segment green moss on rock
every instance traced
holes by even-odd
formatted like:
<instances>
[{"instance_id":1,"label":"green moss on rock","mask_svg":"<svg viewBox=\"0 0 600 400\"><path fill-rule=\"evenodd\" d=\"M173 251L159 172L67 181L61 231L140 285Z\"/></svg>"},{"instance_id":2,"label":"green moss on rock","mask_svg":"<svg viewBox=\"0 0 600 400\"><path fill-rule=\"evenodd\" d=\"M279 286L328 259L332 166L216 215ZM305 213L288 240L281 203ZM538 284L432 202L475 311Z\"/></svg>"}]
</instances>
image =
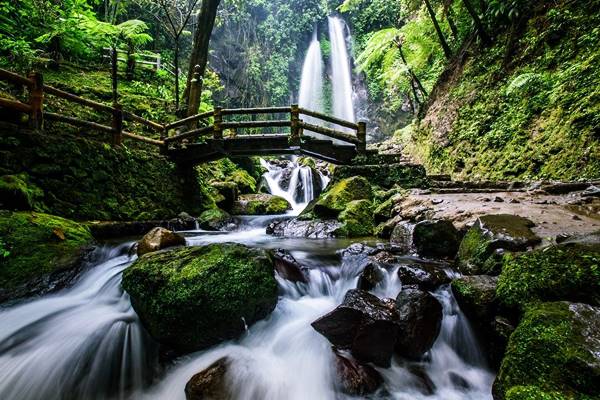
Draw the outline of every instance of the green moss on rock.
<instances>
[{"instance_id":1,"label":"green moss on rock","mask_svg":"<svg viewBox=\"0 0 600 400\"><path fill-rule=\"evenodd\" d=\"M133 306L151 335L157 340L181 352L193 351L209 347L222 341L235 338L244 332L244 321L249 325L267 316L274 308L277 302L277 288L271 255L266 250L254 249L238 244L213 244L208 246L177 249L145 255L132 264L123 274L123 286L131 297Z\"/></svg>"},{"instance_id":2,"label":"green moss on rock","mask_svg":"<svg viewBox=\"0 0 600 400\"><path fill-rule=\"evenodd\" d=\"M0 178L0 208L12 210L32 210L41 211L42 207L40 202L44 195L43 191L34 184L30 182L29 176L25 173L14 175L5 175Z\"/></svg>"},{"instance_id":3,"label":"green moss on rock","mask_svg":"<svg viewBox=\"0 0 600 400\"><path fill-rule=\"evenodd\" d=\"M283 214L292 209L291 206L287 200L279 196L267 194L250 194L240 196L238 201L234 205L232 212L235 215L272 215Z\"/></svg>"},{"instance_id":4,"label":"green moss on rock","mask_svg":"<svg viewBox=\"0 0 600 400\"><path fill-rule=\"evenodd\" d=\"M356 200L348 203L345 209L340 214L338 220L342 222L342 226L336 230L335 235L339 237L363 237L373 235L374 225L372 210L372 203L368 200Z\"/></svg>"},{"instance_id":5,"label":"green moss on rock","mask_svg":"<svg viewBox=\"0 0 600 400\"><path fill-rule=\"evenodd\" d=\"M598 344L600 340L600 309L582 303L555 302L537 304L529 307L510 339L498 376L494 385L494 398L507 400L560 399L600 399L600 360Z\"/></svg>"},{"instance_id":6,"label":"green moss on rock","mask_svg":"<svg viewBox=\"0 0 600 400\"><path fill-rule=\"evenodd\" d=\"M198 219L199 226L203 229L212 230L219 230L223 226L228 223L231 219L231 215L224 211L219 208L214 207L210 209L203 212Z\"/></svg>"},{"instance_id":7,"label":"green moss on rock","mask_svg":"<svg viewBox=\"0 0 600 400\"><path fill-rule=\"evenodd\" d=\"M0 255L0 302L34 293L38 290L47 289L35 287L43 280L51 281L50 275L77 268L92 243L93 239L87 226L62 218L46 214L33 212L16 212L0 211L0 236L4 249L8 254L4 256Z\"/></svg>"},{"instance_id":8,"label":"green moss on rock","mask_svg":"<svg viewBox=\"0 0 600 400\"><path fill-rule=\"evenodd\" d=\"M344 179L330 186L328 190L319 197L311 211L318 217L323 218L336 218L346 207L349 203L355 200L371 200L373 196L371 185L367 179L361 176L355 176L350 178Z\"/></svg>"},{"instance_id":9,"label":"green moss on rock","mask_svg":"<svg viewBox=\"0 0 600 400\"><path fill-rule=\"evenodd\" d=\"M549 301L558 300L581 301L596 305L600 304L600 245L588 245L574 243L548 247L516 256L507 255L498 281L497 296L504 305L511 307L521 307L532 301Z\"/></svg>"}]
</instances>

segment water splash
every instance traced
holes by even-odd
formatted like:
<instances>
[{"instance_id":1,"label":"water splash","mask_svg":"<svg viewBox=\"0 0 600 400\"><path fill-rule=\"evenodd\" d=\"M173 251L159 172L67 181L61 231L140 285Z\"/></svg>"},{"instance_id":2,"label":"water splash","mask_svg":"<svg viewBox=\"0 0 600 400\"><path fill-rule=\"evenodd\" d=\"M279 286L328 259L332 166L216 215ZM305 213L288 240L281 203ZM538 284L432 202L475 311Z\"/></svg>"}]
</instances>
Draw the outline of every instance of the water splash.
<instances>
[{"instance_id":1,"label":"water splash","mask_svg":"<svg viewBox=\"0 0 600 400\"><path fill-rule=\"evenodd\" d=\"M332 93L333 113L336 117L353 122L355 122L355 116L353 100L352 82L349 57L346 43L345 26L344 22L338 17L332 16L328 17L329 29L329 33L331 44Z\"/></svg>"}]
</instances>

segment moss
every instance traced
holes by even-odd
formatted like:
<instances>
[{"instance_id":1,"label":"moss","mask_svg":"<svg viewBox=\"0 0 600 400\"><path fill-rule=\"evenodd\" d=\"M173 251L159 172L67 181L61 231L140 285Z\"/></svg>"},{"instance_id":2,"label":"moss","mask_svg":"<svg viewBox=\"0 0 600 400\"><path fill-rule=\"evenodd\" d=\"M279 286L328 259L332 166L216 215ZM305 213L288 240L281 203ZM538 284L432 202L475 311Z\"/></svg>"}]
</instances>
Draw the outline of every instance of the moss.
<instances>
[{"instance_id":1,"label":"moss","mask_svg":"<svg viewBox=\"0 0 600 400\"><path fill-rule=\"evenodd\" d=\"M44 195L43 191L35 185L31 183L28 174L22 173L17 175L7 175L0 177L0 207L5 209L20 210L31 210L42 211L43 207L40 201Z\"/></svg>"},{"instance_id":2,"label":"moss","mask_svg":"<svg viewBox=\"0 0 600 400\"><path fill-rule=\"evenodd\" d=\"M238 191L243 194L256 193L256 181L247 171L239 169L234 172L229 178L233 182L237 185Z\"/></svg>"},{"instance_id":3,"label":"moss","mask_svg":"<svg viewBox=\"0 0 600 400\"><path fill-rule=\"evenodd\" d=\"M228 213L224 211L219 208L215 207L205 211L198 217L198 223L203 229L214 228L229 221L231 217Z\"/></svg>"},{"instance_id":4,"label":"moss","mask_svg":"<svg viewBox=\"0 0 600 400\"><path fill-rule=\"evenodd\" d=\"M511 307L522 307L530 302L559 300L582 301L592 304L600 304L600 249L599 245L565 244L525 253L519 256L506 256L498 284L497 295L500 301L505 305Z\"/></svg>"},{"instance_id":5,"label":"moss","mask_svg":"<svg viewBox=\"0 0 600 400\"><path fill-rule=\"evenodd\" d=\"M505 396L505 400L569 400L573 398L572 396L567 396L564 394L556 391L550 392L544 391L539 388L535 386L516 386L508 390Z\"/></svg>"},{"instance_id":6,"label":"moss","mask_svg":"<svg viewBox=\"0 0 600 400\"><path fill-rule=\"evenodd\" d=\"M344 179L334 184L329 186L327 191L321 195L314 205L313 211L316 216L326 218L335 218L342 212L351 201L364 199L371 200L373 196L371 185L367 179L361 176L355 176L350 178Z\"/></svg>"},{"instance_id":7,"label":"moss","mask_svg":"<svg viewBox=\"0 0 600 400\"><path fill-rule=\"evenodd\" d=\"M361 176L366 178L372 185L376 185L384 188L389 189L395 186L402 188L428 187L428 182L426 176L426 172L423 166L403 163L390 163L383 160L379 160L371 165L359 165L337 166L333 174L334 182L356 176Z\"/></svg>"},{"instance_id":8,"label":"moss","mask_svg":"<svg viewBox=\"0 0 600 400\"><path fill-rule=\"evenodd\" d=\"M314 159L310 157L300 157L298 160L298 164L301 166L309 167L315 169L316 167L316 163Z\"/></svg>"},{"instance_id":9,"label":"moss","mask_svg":"<svg viewBox=\"0 0 600 400\"><path fill-rule=\"evenodd\" d=\"M292 208L291 207L290 203L285 199L281 197L267 194L254 194L250 195L244 195L240 196L238 201L234 206L232 212L235 215L270 215L283 214Z\"/></svg>"},{"instance_id":10,"label":"moss","mask_svg":"<svg viewBox=\"0 0 600 400\"><path fill-rule=\"evenodd\" d=\"M598 399L600 391L600 380L595 358L589 347L589 334L597 336L597 332L589 332L594 327L588 326L589 322L597 324L598 311L593 311L591 307L583 305L575 305L565 302L542 303L529 307L511 337L496 381L494 385L495 398L514 399L536 399L540 398L559 399ZM535 388L544 393L546 397L534 397Z\"/></svg>"},{"instance_id":11,"label":"moss","mask_svg":"<svg viewBox=\"0 0 600 400\"><path fill-rule=\"evenodd\" d=\"M340 214L338 220L343 223L341 227L336 230L336 236L353 237L363 237L373 235L374 227L374 223L372 211L372 203L368 200L356 200L348 203L345 209Z\"/></svg>"},{"instance_id":12,"label":"moss","mask_svg":"<svg viewBox=\"0 0 600 400\"><path fill-rule=\"evenodd\" d=\"M214 244L209 246L177 249L144 255L123 273L123 286L131 296L133 306L151 335L159 341L182 351L191 351L209 347L221 341L234 338L244 332L244 320L248 325L264 317L273 310L277 301L277 284L274 277L273 264L268 252L236 244Z\"/></svg>"},{"instance_id":13,"label":"moss","mask_svg":"<svg viewBox=\"0 0 600 400\"><path fill-rule=\"evenodd\" d=\"M0 258L0 292L10 292L31 281L50 274L75 267L85 253L85 249L94 242L87 226L65 219L47 214L32 212L14 212L0 211L0 236L4 248L8 255Z\"/></svg>"}]
</instances>

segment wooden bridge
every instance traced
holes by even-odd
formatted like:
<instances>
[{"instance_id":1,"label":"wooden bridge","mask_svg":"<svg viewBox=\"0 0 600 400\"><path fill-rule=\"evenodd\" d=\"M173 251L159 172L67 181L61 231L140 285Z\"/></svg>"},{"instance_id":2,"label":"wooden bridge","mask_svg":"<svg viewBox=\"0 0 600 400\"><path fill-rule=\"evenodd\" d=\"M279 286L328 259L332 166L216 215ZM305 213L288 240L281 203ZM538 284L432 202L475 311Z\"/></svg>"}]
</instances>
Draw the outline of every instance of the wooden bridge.
<instances>
[{"instance_id":1,"label":"wooden bridge","mask_svg":"<svg viewBox=\"0 0 600 400\"><path fill-rule=\"evenodd\" d=\"M131 140L154 146L178 163L187 164L196 164L229 157L292 154L305 155L337 164L348 164L359 155L366 155L366 126L364 122L354 123L302 108L297 105L282 107L231 109L216 108L211 111L191 116L172 123L164 124L155 122L126 111L118 104L111 106L80 97L44 84L41 73L32 73L27 77L22 76L0 68L0 79L29 88L29 102L23 102L0 97L0 107L27 114L30 127L43 130L45 121L53 121L108 134L113 145L120 146L124 140ZM79 119L72 116L44 111L44 95L51 95L105 114L110 121L110 125ZM135 133L124 130L124 120L133 127L137 127L140 132ZM309 136L307 132L319 133L324 139ZM150 131L154 138L146 136L143 131Z\"/></svg>"}]
</instances>

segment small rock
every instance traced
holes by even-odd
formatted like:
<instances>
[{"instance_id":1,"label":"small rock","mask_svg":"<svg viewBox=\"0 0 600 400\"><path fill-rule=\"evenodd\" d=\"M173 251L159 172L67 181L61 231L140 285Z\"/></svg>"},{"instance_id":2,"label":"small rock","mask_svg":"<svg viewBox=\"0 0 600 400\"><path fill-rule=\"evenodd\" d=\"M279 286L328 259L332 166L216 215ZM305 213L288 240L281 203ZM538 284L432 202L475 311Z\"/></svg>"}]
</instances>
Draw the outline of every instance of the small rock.
<instances>
[{"instance_id":1,"label":"small rock","mask_svg":"<svg viewBox=\"0 0 600 400\"><path fill-rule=\"evenodd\" d=\"M300 264L288 251L281 249L277 249L274 253L274 267L277 272L282 278L292 282L308 283L307 275L307 268Z\"/></svg>"},{"instance_id":2,"label":"small rock","mask_svg":"<svg viewBox=\"0 0 600 400\"><path fill-rule=\"evenodd\" d=\"M442 199L432 199L431 202L433 205L438 205L444 202L444 200Z\"/></svg>"},{"instance_id":3,"label":"small rock","mask_svg":"<svg viewBox=\"0 0 600 400\"><path fill-rule=\"evenodd\" d=\"M575 215L573 215L572 218L572 220L580 221L582 220L579 216Z\"/></svg>"},{"instance_id":4,"label":"small rock","mask_svg":"<svg viewBox=\"0 0 600 400\"><path fill-rule=\"evenodd\" d=\"M423 256L428 257L454 257L458 250L460 242L459 234L457 230L454 226L451 221L445 220L438 220L434 221L423 221L416 224L412 234L412 241L418 253Z\"/></svg>"},{"instance_id":5,"label":"small rock","mask_svg":"<svg viewBox=\"0 0 600 400\"><path fill-rule=\"evenodd\" d=\"M450 282L450 279L443 269L433 264L411 264L409 265L400 265L397 272L400 282L404 285L417 285L424 290L433 290L442 285Z\"/></svg>"},{"instance_id":6,"label":"small rock","mask_svg":"<svg viewBox=\"0 0 600 400\"><path fill-rule=\"evenodd\" d=\"M173 232L167 229L159 227L156 227L149 232L138 242L137 251L138 256L141 256L147 253L153 252L170 247L182 245L186 244L185 238L179 234Z\"/></svg>"},{"instance_id":7,"label":"small rock","mask_svg":"<svg viewBox=\"0 0 600 400\"><path fill-rule=\"evenodd\" d=\"M424 395L429 396L435 394L436 388L435 384L424 369L423 367L415 365L408 366L408 371L413 375L416 381L417 386L417 390Z\"/></svg>"},{"instance_id":8,"label":"small rock","mask_svg":"<svg viewBox=\"0 0 600 400\"><path fill-rule=\"evenodd\" d=\"M339 383L343 392L353 396L363 396L376 392L383 382L383 378L375 369L370 366L362 364L350 357L342 354L338 351L334 351L335 356L336 370Z\"/></svg>"},{"instance_id":9,"label":"small rock","mask_svg":"<svg viewBox=\"0 0 600 400\"><path fill-rule=\"evenodd\" d=\"M509 203L514 204L520 204L521 202L517 199L514 198L510 200Z\"/></svg>"},{"instance_id":10,"label":"small rock","mask_svg":"<svg viewBox=\"0 0 600 400\"><path fill-rule=\"evenodd\" d=\"M229 391L229 385L227 381L227 371L229 367L230 361L227 357L223 357L204 370L194 375L186 384L185 389L186 400L233 400L233 395Z\"/></svg>"},{"instance_id":11,"label":"small rock","mask_svg":"<svg viewBox=\"0 0 600 400\"><path fill-rule=\"evenodd\" d=\"M600 188L592 185L581 193L581 196L584 197L600 197Z\"/></svg>"},{"instance_id":12,"label":"small rock","mask_svg":"<svg viewBox=\"0 0 600 400\"><path fill-rule=\"evenodd\" d=\"M499 203L505 202L504 201L504 199L498 196L496 196L493 201Z\"/></svg>"},{"instance_id":13,"label":"small rock","mask_svg":"<svg viewBox=\"0 0 600 400\"><path fill-rule=\"evenodd\" d=\"M386 274L384 270L378 265L374 262L370 262L364 269L360 275L357 284L357 288L361 290L369 291L373 289L385 279Z\"/></svg>"},{"instance_id":14,"label":"small rock","mask_svg":"<svg viewBox=\"0 0 600 400\"><path fill-rule=\"evenodd\" d=\"M487 197L481 197L477 200L484 202L491 202L491 199Z\"/></svg>"},{"instance_id":15,"label":"small rock","mask_svg":"<svg viewBox=\"0 0 600 400\"><path fill-rule=\"evenodd\" d=\"M451 370L448 374L449 379L452 384L456 389L466 391L470 389L471 388L471 384L463 377L457 373Z\"/></svg>"}]
</instances>

